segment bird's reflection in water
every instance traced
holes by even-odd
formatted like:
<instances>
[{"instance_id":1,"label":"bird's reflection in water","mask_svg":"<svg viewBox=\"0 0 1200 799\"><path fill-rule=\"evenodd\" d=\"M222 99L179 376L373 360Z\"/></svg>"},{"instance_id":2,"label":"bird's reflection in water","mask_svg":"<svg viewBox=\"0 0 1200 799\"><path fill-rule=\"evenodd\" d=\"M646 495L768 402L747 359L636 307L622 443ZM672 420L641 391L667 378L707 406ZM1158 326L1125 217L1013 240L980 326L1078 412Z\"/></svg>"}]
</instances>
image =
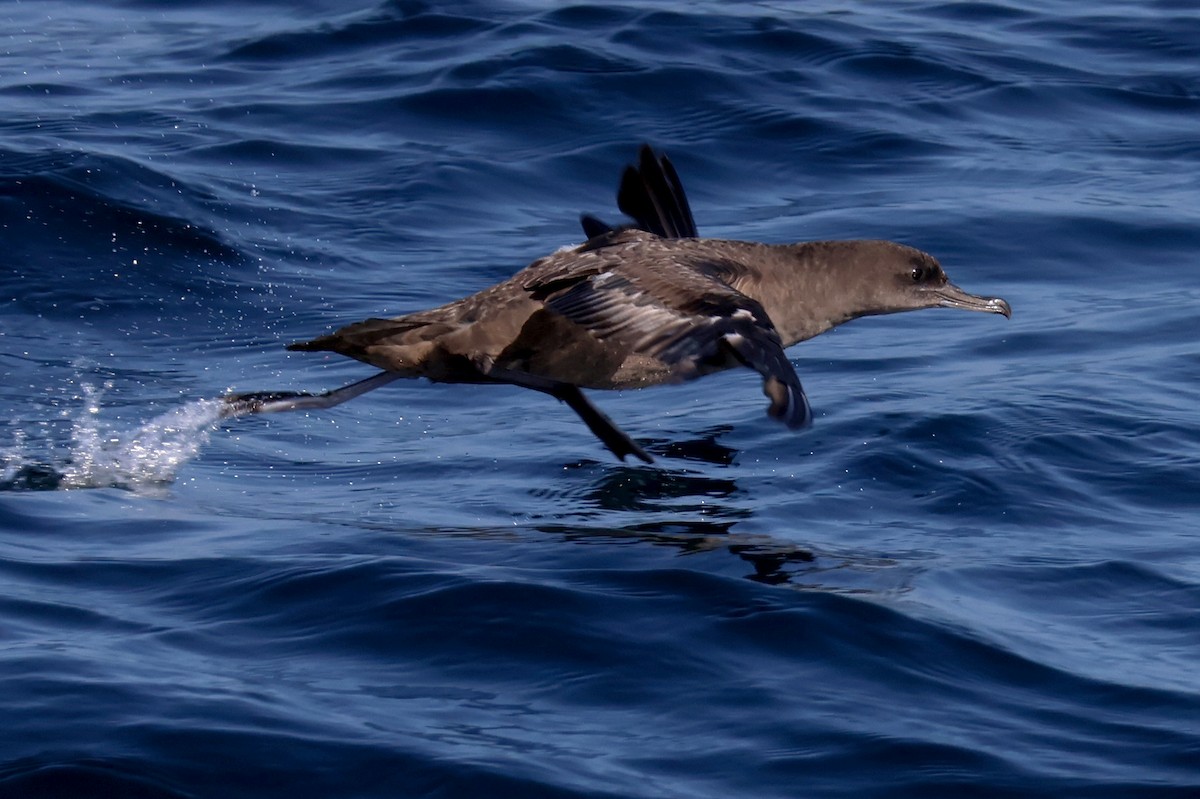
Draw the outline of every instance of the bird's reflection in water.
<instances>
[{"instance_id":1,"label":"bird's reflection in water","mask_svg":"<svg viewBox=\"0 0 1200 799\"><path fill-rule=\"evenodd\" d=\"M793 582L799 573L811 569L824 570L812 551L790 542L759 534L740 534L732 531L735 521L665 519L617 527L604 527L569 525L537 525L536 530L558 536L573 543L592 544L616 541L635 541L650 545L676 548L682 556L724 550L752 566L753 571L745 576L754 581L775 585Z\"/></svg>"},{"instance_id":2,"label":"bird's reflection in water","mask_svg":"<svg viewBox=\"0 0 1200 799\"><path fill-rule=\"evenodd\" d=\"M679 461L711 465L723 468L732 464L738 454L736 450L718 443L717 438L731 430L730 426L723 425L704 431L699 438L682 441L651 441L647 448L662 458L657 466L612 466L590 459L577 462L568 468L575 470L597 470L594 482L569 489L570 498L587 507L588 511L571 515L595 518L597 513L658 511L693 512L707 516L745 518L751 513L748 509L714 501L731 498L740 491L735 481L724 474L716 475L674 465Z\"/></svg>"},{"instance_id":3,"label":"bird's reflection in water","mask_svg":"<svg viewBox=\"0 0 1200 799\"><path fill-rule=\"evenodd\" d=\"M691 511L711 516L731 516L741 518L751 515L749 510L729 504L716 503L715 500L727 499L740 492L734 480L689 472L660 469L650 470L620 467L608 470L579 497L591 508L606 511L660 511L668 508L677 511Z\"/></svg>"},{"instance_id":4,"label":"bird's reflection in water","mask_svg":"<svg viewBox=\"0 0 1200 799\"><path fill-rule=\"evenodd\" d=\"M725 467L732 465L739 451L719 443L716 439L729 433L734 429L732 425L718 425L703 431L699 437L691 439L673 440L652 443L649 449L667 460L681 460L705 463Z\"/></svg>"},{"instance_id":5,"label":"bird's reflection in water","mask_svg":"<svg viewBox=\"0 0 1200 799\"><path fill-rule=\"evenodd\" d=\"M746 578L769 584L789 583L800 570L820 568L813 553L789 541L762 535L734 532L734 525L751 519L755 513L730 472L724 470L733 464L740 452L717 441L734 428L724 424L707 429L695 439L651 441L646 448L661 458L655 467L627 466L605 468L597 460L575 463L574 468L599 470L593 481L569 491L572 500L587 508L564 512L552 523L537 524L536 529L584 544L618 540L633 540L656 546L674 547L685 555L725 550L753 568ZM564 520L570 516L585 522L573 524ZM596 524L607 519L619 524Z\"/></svg>"}]
</instances>

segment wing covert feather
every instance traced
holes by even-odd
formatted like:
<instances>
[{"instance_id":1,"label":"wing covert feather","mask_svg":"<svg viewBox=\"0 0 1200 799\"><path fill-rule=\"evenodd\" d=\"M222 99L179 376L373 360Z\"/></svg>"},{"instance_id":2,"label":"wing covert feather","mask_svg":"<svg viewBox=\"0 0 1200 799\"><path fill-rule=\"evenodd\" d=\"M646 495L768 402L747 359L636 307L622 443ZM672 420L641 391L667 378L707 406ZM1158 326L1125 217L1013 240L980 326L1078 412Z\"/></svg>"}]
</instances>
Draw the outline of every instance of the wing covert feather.
<instances>
[{"instance_id":1,"label":"wing covert feather","mask_svg":"<svg viewBox=\"0 0 1200 799\"><path fill-rule=\"evenodd\" d=\"M795 428L811 423L811 411L798 377L783 351L782 341L762 305L716 277L721 265L665 264L644 262L634 268L621 266L548 281L534 292L546 306L586 329L601 340L618 342L632 352L653 357L668 367L676 380L685 381L740 364L758 371L764 377L764 392L771 400L769 414Z\"/></svg>"}]
</instances>

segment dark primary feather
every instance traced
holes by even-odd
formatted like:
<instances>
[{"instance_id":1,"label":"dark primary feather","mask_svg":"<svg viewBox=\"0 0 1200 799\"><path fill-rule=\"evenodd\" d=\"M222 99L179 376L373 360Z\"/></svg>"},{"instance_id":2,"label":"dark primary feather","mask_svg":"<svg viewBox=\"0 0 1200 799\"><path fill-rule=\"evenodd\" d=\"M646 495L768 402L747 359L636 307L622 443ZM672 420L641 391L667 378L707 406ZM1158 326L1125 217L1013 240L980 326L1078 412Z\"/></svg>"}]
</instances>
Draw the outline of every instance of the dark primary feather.
<instances>
[{"instance_id":1,"label":"dark primary feather","mask_svg":"<svg viewBox=\"0 0 1200 799\"><path fill-rule=\"evenodd\" d=\"M594 216L587 214L583 214L580 218L580 222L586 237L590 239L606 234L616 229Z\"/></svg>"},{"instance_id":2,"label":"dark primary feather","mask_svg":"<svg viewBox=\"0 0 1200 799\"><path fill-rule=\"evenodd\" d=\"M643 144L639 152L639 160L637 166L628 166L623 174L618 191L618 208L634 220L633 227L666 238L693 238L699 235L687 198L675 168L667 156L658 156L649 145ZM621 229L607 224L593 216L582 215L580 222L588 239Z\"/></svg>"}]
</instances>

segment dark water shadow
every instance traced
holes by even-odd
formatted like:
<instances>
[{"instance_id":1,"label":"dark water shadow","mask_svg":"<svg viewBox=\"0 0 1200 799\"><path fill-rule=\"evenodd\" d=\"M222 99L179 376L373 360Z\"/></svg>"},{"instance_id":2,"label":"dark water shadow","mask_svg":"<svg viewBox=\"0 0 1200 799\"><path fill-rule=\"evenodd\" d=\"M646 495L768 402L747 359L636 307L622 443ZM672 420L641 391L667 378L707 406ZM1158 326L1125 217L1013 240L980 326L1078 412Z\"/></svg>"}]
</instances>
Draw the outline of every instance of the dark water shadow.
<instances>
[{"instance_id":1,"label":"dark water shadow","mask_svg":"<svg viewBox=\"0 0 1200 799\"><path fill-rule=\"evenodd\" d=\"M567 469L594 472L592 479L560 491L535 490L537 497L568 501L554 520L537 523L532 529L580 545L632 542L676 549L681 556L724 551L752 568L745 578L772 585L793 583L806 572L831 568L812 551L793 542L768 535L737 533L734 527L755 517L752 507L730 469L741 452L717 441L734 429L732 425L716 425L689 439L652 439L643 443L658 459L653 465L614 465L591 459L574 462ZM456 534L473 534L458 529Z\"/></svg>"},{"instance_id":2,"label":"dark water shadow","mask_svg":"<svg viewBox=\"0 0 1200 799\"><path fill-rule=\"evenodd\" d=\"M691 510L724 517L745 518L749 513L746 509L717 501L738 495L741 491L733 477L702 472L685 464L709 465L724 468L733 464L738 451L717 442L717 438L733 429L730 425L721 425L704 431L696 438L684 440L651 439L645 447L658 458L652 465L612 465L597 459L582 459L568 466L568 470L597 472L595 480L584 486L574 486L558 495L595 510L606 512L653 512L669 508L674 511Z\"/></svg>"},{"instance_id":3,"label":"dark water shadow","mask_svg":"<svg viewBox=\"0 0 1200 799\"><path fill-rule=\"evenodd\" d=\"M55 491L62 487L66 476L63 471L49 464L39 463L26 463L15 467L10 470L6 468L0 478L0 492L15 491Z\"/></svg>"},{"instance_id":4,"label":"dark water shadow","mask_svg":"<svg viewBox=\"0 0 1200 799\"><path fill-rule=\"evenodd\" d=\"M572 493L589 508L604 511L649 512L663 510L665 506L678 510L688 509L709 514L744 517L749 513L744 509L713 502L737 495L741 491L733 479L714 477L685 470L633 467L619 467L602 472L594 482Z\"/></svg>"},{"instance_id":5,"label":"dark water shadow","mask_svg":"<svg viewBox=\"0 0 1200 799\"><path fill-rule=\"evenodd\" d=\"M654 454L668 460L680 460L704 463L725 467L732 466L740 451L717 442L718 437L726 435L734 430L734 425L717 425L704 430L697 437L683 440L658 441L653 440L647 448Z\"/></svg>"},{"instance_id":6,"label":"dark water shadow","mask_svg":"<svg viewBox=\"0 0 1200 799\"><path fill-rule=\"evenodd\" d=\"M534 528L541 533L557 536L568 542L587 545L631 541L646 545L677 549L679 555L692 555L723 550L752 567L752 571L744 576L753 581L774 585L791 583L809 569L824 569L815 552L794 543L758 534L740 534L731 530L737 521L717 521L674 519L663 519L618 527L604 527L561 525L539 525Z\"/></svg>"},{"instance_id":7,"label":"dark water shadow","mask_svg":"<svg viewBox=\"0 0 1200 799\"><path fill-rule=\"evenodd\" d=\"M118 797L125 799L181 799L193 794L180 792L168 786L166 780L146 775L147 768L144 764L124 763L114 759L84 758L74 762L39 762L32 759L11 764L0 770L0 795L7 797L65 797L69 796Z\"/></svg>"},{"instance_id":8,"label":"dark water shadow","mask_svg":"<svg viewBox=\"0 0 1200 799\"><path fill-rule=\"evenodd\" d=\"M672 549L680 558L708 555L732 556L730 560L709 559L702 566L695 561L679 567L703 573L720 573L762 584L820 593L871 597L894 596L909 592L911 575L922 568L920 563L875 554L823 550L767 533L740 533L733 529L737 522L675 519L662 519L619 526L588 524L540 524L519 528L438 528L419 531L390 529L408 535L423 534L438 538L457 537L513 544L529 540L531 535L550 536L562 543L588 547L611 547L630 544Z\"/></svg>"}]
</instances>

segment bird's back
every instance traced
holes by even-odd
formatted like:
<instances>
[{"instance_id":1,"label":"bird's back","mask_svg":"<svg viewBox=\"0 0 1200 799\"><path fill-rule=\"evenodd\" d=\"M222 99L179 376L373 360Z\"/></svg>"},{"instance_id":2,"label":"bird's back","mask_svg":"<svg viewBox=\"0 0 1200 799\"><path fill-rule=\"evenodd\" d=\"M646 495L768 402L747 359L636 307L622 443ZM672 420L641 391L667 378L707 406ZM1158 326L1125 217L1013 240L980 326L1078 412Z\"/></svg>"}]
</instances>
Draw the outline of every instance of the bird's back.
<instances>
[{"instance_id":1,"label":"bird's back","mask_svg":"<svg viewBox=\"0 0 1200 799\"><path fill-rule=\"evenodd\" d=\"M515 371L589 388L619 388L653 384L670 379L669 369L655 358L635 351L632 333L652 324L700 324L702 314L717 313L713 293L746 269L746 252L762 245L701 239L665 239L645 231L625 230L604 234L574 248L563 248L530 264L510 279L443 306L391 319L368 319L313 340L292 345L295 350L336 352L382 368L449 382L480 382L492 371ZM607 328L590 327L552 307L554 299L585 283L606 291Z\"/></svg>"}]
</instances>

